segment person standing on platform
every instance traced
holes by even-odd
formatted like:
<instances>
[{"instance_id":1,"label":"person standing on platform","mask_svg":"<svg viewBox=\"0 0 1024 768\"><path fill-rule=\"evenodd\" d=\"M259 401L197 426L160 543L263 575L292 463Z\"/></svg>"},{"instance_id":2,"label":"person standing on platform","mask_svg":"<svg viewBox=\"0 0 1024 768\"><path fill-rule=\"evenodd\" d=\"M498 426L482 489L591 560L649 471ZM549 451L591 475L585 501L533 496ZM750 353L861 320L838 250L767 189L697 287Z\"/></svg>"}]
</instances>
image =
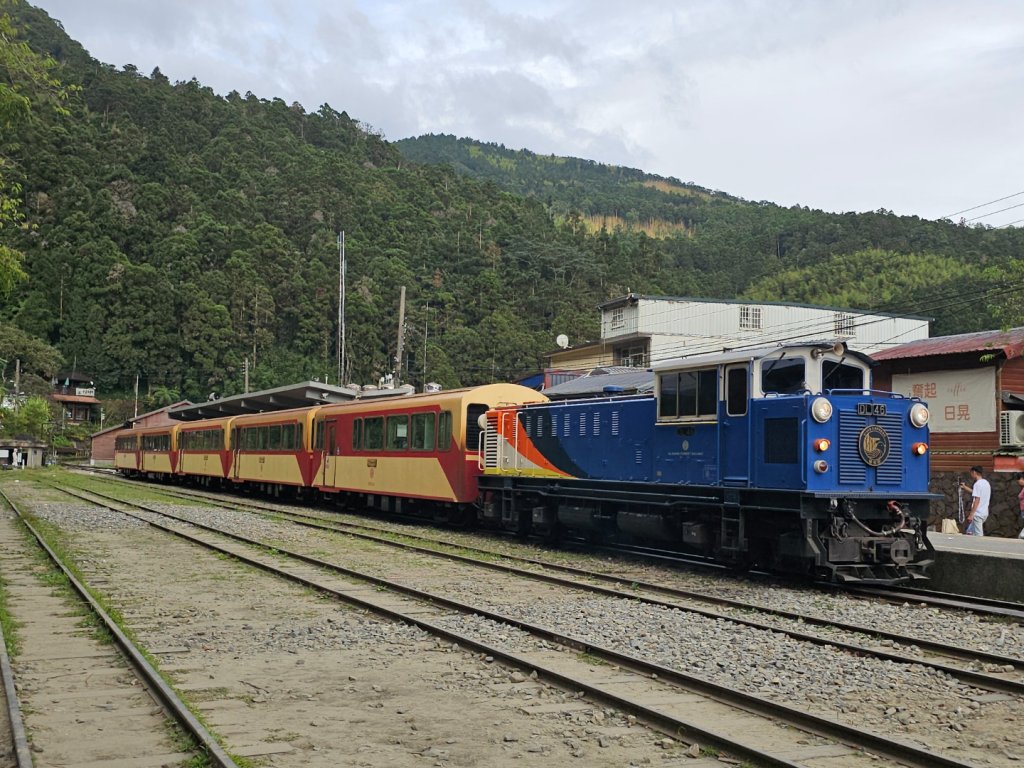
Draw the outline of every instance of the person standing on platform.
<instances>
[{"instance_id":1,"label":"person standing on platform","mask_svg":"<svg viewBox=\"0 0 1024 768\"><path fill-rule=\"evenodd\" d=\"M974 483L972 488L961 482L961 489L972 493L972 503L966 519L968 526L965 532L968 535L984 536L984 523L988 516L991 496L991 485L983 476L983 467L975 466L969 470Z\"/></svg>"},{"instance_id":2,"label":"person standing on platform","mask_svg":"<svg viewBox=\"0 0 1024 768\"><path fill-rule=\"evenodd\" d=\"M1022 472L1017 474L1016 478L1020 491L1018 495L1019 505L1019 519L1022 524L1024 524L1024 472ZM1024 529L1023 527L1018 537L1019 538L1024 539Z\"/></svg>"}]
</instances>

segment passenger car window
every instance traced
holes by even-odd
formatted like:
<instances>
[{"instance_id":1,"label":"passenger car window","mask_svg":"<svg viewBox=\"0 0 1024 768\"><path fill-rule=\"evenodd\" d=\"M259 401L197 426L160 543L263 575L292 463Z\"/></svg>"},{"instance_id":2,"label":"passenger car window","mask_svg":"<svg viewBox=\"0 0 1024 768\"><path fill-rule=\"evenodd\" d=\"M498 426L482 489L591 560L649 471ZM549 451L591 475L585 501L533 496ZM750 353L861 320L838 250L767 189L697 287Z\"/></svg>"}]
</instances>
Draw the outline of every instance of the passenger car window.
<instances>
[{"instance_id":1,"label":"passenger car window","mask_svg":"<svg viewBox=\"0 0 1024 768\"><path fill-rule=\"evenodd\" d=\"M412 415L411 426L411 450L432 451L435 447L435 417L433 413L421 413Z\"/></svg>"},{"instance_id":2,"label":"passenger car window","mask_svg":"<svg viewBox=\"0 0 1024 768\"><path fill-rule=\"evenodd\" d=\"M384 442L384 421L383 417L369 418L364 420L364 448L367 450L382 450Z\"/></svg>"},{"instance_id":3,"label":"passenger car window","mask_svg":"<svg viewBox=\"0 0 1024 768\"><path fill-rule=\"evenodd\" d=\"M387 448L390 450L405 450L408 446L408 421L409 417L406 415L387 416Z\"/></svg>"}]
</instances>

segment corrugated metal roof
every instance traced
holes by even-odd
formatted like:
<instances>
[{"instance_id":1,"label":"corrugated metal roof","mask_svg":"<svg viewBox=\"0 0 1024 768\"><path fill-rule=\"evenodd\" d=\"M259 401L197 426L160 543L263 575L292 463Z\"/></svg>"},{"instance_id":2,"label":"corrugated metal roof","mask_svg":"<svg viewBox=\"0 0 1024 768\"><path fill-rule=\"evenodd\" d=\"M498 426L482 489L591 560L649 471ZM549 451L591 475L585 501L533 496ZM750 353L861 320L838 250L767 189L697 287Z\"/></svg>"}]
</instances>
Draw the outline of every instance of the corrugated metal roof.
<instances>
[{"instance_id":1,"label":"corrugated metal roof","mask_svg":"<svg viewBox=\"0 0 1024 768\"><path fill-rule=\"evenodd\" d=\"M895 360L907 358L948 355L978 352L1002 352L1007 359L1024 355L1024 326L1004 331L987 331L926 339L911 342L874 353L872 357L876 360Z\"/></svg>"},{"instance_id":2,"label":"corrugated metal roof","mask_svg":"<svg viewBox=\"0 0 1024 768\"><path fill-rule=\"evenodd\" d=\"M767 301L748 299L721 299L697 297L640 294L632 293L609 300L598 305L598 309L602 310L614 308L643 300L648 301L659 301L700 304L720 304L758 306L776 306L815 309L859 315L878 317L888 317L921 320L933 320L933 317L903 314L852 308L848 308L801 303L777 301Z\"/></svg>"}]
</instances>

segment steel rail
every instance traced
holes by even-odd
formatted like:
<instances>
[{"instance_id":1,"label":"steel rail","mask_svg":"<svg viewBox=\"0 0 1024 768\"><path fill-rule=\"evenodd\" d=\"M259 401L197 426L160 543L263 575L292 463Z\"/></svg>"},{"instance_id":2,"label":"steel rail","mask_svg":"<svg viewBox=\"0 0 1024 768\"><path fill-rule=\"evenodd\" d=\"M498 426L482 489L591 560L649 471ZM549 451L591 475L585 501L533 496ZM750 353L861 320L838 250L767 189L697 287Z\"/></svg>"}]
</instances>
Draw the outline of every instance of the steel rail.
<instances>
[{"instance_id":1,"label":"steel rail","mask_svg":"<svg viewBox=\"0 0 1024 768\"><path fill-rule=\"evenodd\" d=\"M988 598L978 597L914 588L902 587L884 588L860 587L853 586L847 589L853 594L860 594L892 602L914 601L936 606L1001 616L1020 620L1024 618L1024 604Z\"/></svg>"},{"instance_id":2,"label":"steel rail","mask_svg":"<svg viewBox=\"0 0 1024 768\"><path fill-rule=\"evenodd\" d=\"M744 711L772 719L781 719L804 731L896 760L904 765L925 768L964 768L972 764L816 715L788 705L763 699L700 677L654 663L547 628L348 568L317 558L132 502L118 501L123 504L254 547L281 555L430 604L443 606L462 613L480 616L596 657L649 678L667 682ZM757 764L794 766L790 761L773 756L730 738L676 718L513 654L451 631L420 618L391 609L323 584L138 515L91 499L86 495L63 489L69 495L109 508L190 541L231 556L242 562L325 593L349 603L419 627L433 634L468 645L520 668L533 670L569 689L582 689L594 697L636 714L670 735L685 734L703 739L741 758L756 760Z\"/></svg>"},{"instance_id":3,"label":"steel rail","mask_svg":"<svg viewBox=\"0 0 1024 768\"><path fill-rule=\"evenodd\" d=\"M223 768L239 768L234 761L153 667L139 650L80 581L74 575L4 491L0 488L0 495L13 510L51 560L62 572L76 592L102 622L114 639L118 647L162 705L197 742L199 749L217 765Z\"/></svg>"},{"instance_id":4,"label":"steel rail","mask_svg":"<svg viewBox=\"0 0 1024 768\"><path fill-rule=\"evenodd\" d=\"M1024 696L1024 682L1009 679L904 654L823 637L759 621L654 598L615 588L603 587L495 562L402 542L353 529L366 529L510 560L571 574L575 576L620 585L627 579L584 569L487 550L401 532L391 532L371 526L325 519L315 515L274 509L266 505L250 504L270 516L282 517L298 525L335 532L384 545L465 563L538 581L684 611L715 619L720 619L757 629L783 633L798 640L840 649L855 654L866 654L894 662L918 664L953 676L980 688ZM1003 666L1024 664L1024 659L957 647L926 639L807 615L641 581L628 580L633 587L677 598L706 602L740 610L751 610L789 620L884 638L907 645L914 645L928 652L967 661L975 661ZM180 494L184 497L200 498L229 509L237 509L237 505L193 494ZM88 492L121 503L133 503L95 491Z\"/></svg>"},{"instance_id":5,"label":"steel rail","mask_svg":"<svg viewBox=\"0 0 1024 768\"><path fill-rule=\"evenodd\" d=\"M0 673L2 677L7 713L12 735L12 739L17 768L33 768L32 754L22 716L11 663L6 646L6 640L0 626Z\"/></svg>"}]
</instances>

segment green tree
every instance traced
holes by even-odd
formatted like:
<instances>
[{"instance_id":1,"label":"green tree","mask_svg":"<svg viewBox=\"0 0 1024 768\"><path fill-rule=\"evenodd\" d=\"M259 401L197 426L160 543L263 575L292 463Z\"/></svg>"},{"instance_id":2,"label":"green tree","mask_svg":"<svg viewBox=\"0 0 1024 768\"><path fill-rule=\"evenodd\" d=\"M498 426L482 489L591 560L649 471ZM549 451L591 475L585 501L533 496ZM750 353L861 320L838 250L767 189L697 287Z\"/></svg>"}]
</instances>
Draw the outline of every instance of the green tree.
<instances>
[{"instance_id":1,"label":"green tree","mask_svg":"<svg viewBox=\"0 0 1024 768\"><path fill-rule=\"evenodd\" d=\"M29 397L16 411L4 411L3 416L4 433L11 437L30 437L37 440L47 440L52 430L53 420L53 415L48 401L38 396Z\"/></svg>"},{"instance_id":2,"label":"green tree","mask_svg":"<svg viewBox=\"0 0 1024 768\"><path fill-rule=\"evenodd\" d=\"M0 129L8 131L16 124L28 121L34 103L44 102L50 104L61 114L69 114L63 105L74 88L65 86L52 74L57 62L52 58L33 51L25 40L19 40L16 25L6 9L19 4L14 0L0 0L0 65ZM22 185L8 178L8 158L0 153L0 236L4 235L4 230L21 224L24 220L21 205ZM22 267L23 255L8 245L0 242L0 296L8 296L17 283L25 279L26 273Z\"/></svg>"}]
</instances>

